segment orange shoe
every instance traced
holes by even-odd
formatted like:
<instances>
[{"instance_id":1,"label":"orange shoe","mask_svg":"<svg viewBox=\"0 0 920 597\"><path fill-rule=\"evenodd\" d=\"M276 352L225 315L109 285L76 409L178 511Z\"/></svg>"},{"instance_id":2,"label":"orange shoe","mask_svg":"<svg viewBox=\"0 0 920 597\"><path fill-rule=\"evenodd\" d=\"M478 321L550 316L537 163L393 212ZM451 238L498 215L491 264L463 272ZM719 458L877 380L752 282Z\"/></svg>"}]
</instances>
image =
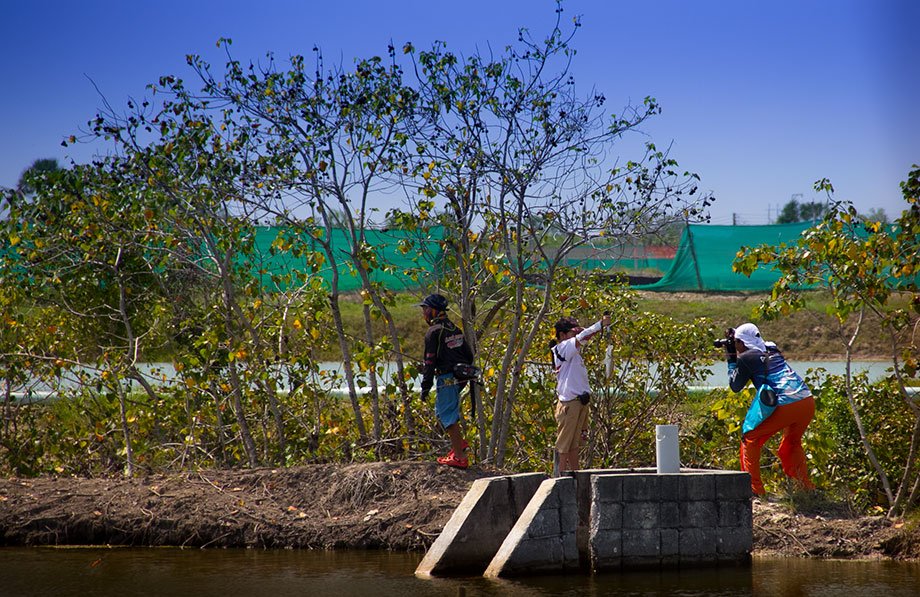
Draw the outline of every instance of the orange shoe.
<instances>
[{"instance_id":1,"label":"orange shoe","mask_svg":"<svg viewBox=\"0 0 920 597\"><path fill-rule=\"evenodd\" d=\"M457 457L452 454L448 454L447 456L437 458L437 462L442 465L444 465L464 469L468 468L469 462L466 457Z\"/></svg>"}]
</instances>

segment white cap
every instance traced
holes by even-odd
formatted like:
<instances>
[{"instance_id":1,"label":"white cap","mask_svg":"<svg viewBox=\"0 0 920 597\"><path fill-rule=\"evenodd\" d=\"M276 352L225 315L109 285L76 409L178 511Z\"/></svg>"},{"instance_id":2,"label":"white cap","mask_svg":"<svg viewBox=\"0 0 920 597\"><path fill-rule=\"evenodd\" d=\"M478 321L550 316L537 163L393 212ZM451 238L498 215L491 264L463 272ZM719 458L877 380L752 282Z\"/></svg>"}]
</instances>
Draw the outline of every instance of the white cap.
<instances>
[{"instance_id":1,"label":"white cap","mask_svg":"<svg viewBox=\"0 0 920 597\"><path fill-rule=\"evenodd\" d=\"M760 350L766 352L767 348L765 343L761 336L759 329L752 323L744 323L735 329L734 336L736 340L741 340L748 349L755 348Z\"/></svg>"}]
</instances>

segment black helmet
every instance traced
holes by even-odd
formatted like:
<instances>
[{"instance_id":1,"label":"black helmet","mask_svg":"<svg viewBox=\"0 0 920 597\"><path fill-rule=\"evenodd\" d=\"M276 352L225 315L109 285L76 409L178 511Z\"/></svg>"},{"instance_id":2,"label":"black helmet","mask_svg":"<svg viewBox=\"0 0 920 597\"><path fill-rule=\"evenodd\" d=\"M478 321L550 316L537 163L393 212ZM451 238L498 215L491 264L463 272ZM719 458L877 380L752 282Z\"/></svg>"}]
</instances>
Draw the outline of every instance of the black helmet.
<instances>
[{"instance_id":1,"label":"black helmet","mask_svg":"<svg viewBox=\"0 0 920 597\"><path fill-rule=\"evenodd\" d=\"M448 306L448 301L442 294L431 294L426 297L417 306L426 306L438 311L446 311Z\"/></svg>"}]
</instances>

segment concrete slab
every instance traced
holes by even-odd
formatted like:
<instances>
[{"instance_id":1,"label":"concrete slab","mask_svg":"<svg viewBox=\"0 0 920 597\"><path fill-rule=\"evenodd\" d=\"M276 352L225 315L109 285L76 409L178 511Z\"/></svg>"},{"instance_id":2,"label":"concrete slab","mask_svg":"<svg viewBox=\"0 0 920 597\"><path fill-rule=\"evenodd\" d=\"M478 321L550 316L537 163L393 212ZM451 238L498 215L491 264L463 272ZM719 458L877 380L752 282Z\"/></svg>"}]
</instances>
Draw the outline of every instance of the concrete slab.
<instances>
[{"instance_id":1,"label":"concrete slab","mask_svg":"<svg viewBox=\"0 0 920 597\"><path fill-rule=\"evenodd\" d=\"M545 479L505 539L483 574L487 577L500 577L534 573L563 572L580 568L576 540L577 508L575 479L571 477ZM559 530L553 534L550 530Z\"/></svg>"},{"instance_id":2,"label":"concrete slab","mask_svg":"<svg viewBox=\"0 0 920 597\"><path fill-rule=\"evenodd\" d=\"M431 576L457 574L480 574L485 570L514 524L526 507L547 475L540 473L527 473L518 475L487 478L476 480L416 569L416 576Z\"/></svg>"}]
</instances>

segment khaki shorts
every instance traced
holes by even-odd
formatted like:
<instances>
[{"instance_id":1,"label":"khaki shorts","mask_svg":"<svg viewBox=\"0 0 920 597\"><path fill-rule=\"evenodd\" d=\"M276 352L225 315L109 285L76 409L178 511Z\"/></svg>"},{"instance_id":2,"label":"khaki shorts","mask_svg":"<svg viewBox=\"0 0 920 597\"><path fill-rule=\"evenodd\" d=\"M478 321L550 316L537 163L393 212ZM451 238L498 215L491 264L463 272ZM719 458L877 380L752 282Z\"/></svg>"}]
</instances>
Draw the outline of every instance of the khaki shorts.
<instances>
[{"instance_id":1,"label":"khaki shorts","mask_svg":"<svg viewBox=\"0 0 920 597\"><path fill-rule=\"evenodd\" d=\"M558 426L556 444L556 450L561 453L577 450L580 446L582 431L587 428L587 423L589 407L582 404L579 399L568 401L557 401L555 412L555 419Z\"/></svg>"}]
</instances>

